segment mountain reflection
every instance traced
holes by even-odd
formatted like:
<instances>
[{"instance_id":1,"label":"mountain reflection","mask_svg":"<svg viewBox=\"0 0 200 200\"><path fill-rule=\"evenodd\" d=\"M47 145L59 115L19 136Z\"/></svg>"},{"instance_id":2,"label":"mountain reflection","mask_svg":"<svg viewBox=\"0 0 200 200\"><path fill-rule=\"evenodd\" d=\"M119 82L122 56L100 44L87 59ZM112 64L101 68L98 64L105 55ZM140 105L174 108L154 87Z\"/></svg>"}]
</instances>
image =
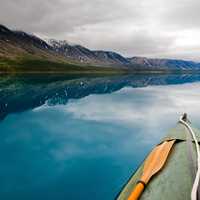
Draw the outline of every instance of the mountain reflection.
<instances>
[{"instance_id":1,"label":"mountain reflection","mask_svg":"<svg viewBox=\"0 0 200 200\"><path fill-rule=\"evenodd\" d=\"M38 107L46 103L47 105L66 104L69 99L75 99L82 98L91 94L100 94L111 93L115 91L119 90L124 87L145 87L149 85L161 85L176 84L187 83L191 82L200 81L200 75L188 74L186 75L182 74L178 74L174 75L170 74L164 75L153 74L149 75L134 75L112 76L83 76L75 75L77 76L57 75L13 75L15 76L7 75L2 75L0 79L0 120L4 119L9 113L20 112Z\"/></svg>"}]
</instances>

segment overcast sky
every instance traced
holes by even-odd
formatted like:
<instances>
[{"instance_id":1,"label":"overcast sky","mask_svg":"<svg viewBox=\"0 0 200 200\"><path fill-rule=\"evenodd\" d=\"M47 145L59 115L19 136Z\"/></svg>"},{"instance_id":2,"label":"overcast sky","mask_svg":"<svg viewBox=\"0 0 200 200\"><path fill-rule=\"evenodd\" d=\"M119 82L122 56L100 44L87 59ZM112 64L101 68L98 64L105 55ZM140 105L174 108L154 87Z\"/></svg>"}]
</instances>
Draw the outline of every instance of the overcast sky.
<instances>
[{"instance_id":1,"label":"overcast sky","mask_svg":"<svg viewBox=\"0 0 200 200\"><path fill-rule=\"evenodd\" d=\"M20 29L40 36L44 38L53 38L65 40L74 43L80 44L92 49L99 49L116 51L126 56L138 56L159 57L180 58L185 59L200 60L200 0L0 0L0 23L15 29Z\"/></svg>"}]
</instances>

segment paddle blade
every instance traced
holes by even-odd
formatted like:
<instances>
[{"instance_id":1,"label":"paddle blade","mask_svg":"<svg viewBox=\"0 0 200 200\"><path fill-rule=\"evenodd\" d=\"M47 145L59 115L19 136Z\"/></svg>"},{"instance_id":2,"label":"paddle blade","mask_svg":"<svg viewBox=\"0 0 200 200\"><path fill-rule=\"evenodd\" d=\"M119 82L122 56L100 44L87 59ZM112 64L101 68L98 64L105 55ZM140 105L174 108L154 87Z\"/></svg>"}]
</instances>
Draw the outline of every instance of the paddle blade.
<instances>
[{"instance_id":1,"label":"paddle blade","mask_svg":"<svg viewBox=\"0 0 200 200\"><path fill-rule=\"evenodd\" d=\"M154 175L160 170L161 170L165 163L172 147L175 142L175 140L170 140L172 141L166 141L154 148L147 158L144 164L144 167L142 176L140 179L140 181L142 181L146 184L149 182L150 178ZM138 183L130 195L128 199L129 200L137 200L140 196L142 193L144 189L144 185L140 183Z\"/></svg>"},{"instance_id":2,"label":"paddle blade","mask_svg":"<svg viewBox=\"0 0 200 200\"><path fill-rule=\"evenodd\" d=\"M149 155L146 160L144 164L144 167L142 176L140 180L144 181L147 184L150 178L159 171L161 170L165 163L172 147L175 141L176 140L172 140L170 141L166 141L154 148L152 152Z\"/></svg>"}]
</instances>

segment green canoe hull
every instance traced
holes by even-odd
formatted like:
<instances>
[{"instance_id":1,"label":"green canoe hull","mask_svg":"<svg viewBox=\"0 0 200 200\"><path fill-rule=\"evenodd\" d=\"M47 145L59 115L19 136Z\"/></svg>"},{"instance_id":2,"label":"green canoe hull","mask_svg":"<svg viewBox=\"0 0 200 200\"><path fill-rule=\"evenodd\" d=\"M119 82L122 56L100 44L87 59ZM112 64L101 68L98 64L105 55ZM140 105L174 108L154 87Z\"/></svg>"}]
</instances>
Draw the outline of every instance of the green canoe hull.
<instances>
[{"instance_id":1,"label":"green canoe hull","mask_svg":"<svg viewBox=\"0 0 200 200\"><path fill-rule=\"evenodd\" d=\"M194 179L194 173L196 166L191 167L191 156L196 160L196 155L195 146L193 142L189 141L188 135L189 133L187 128L183 124L178 123L176 128L172 129L162 141L173 139L176 139L176 143L174 145L172 149L165 165L161 171L152 177L152 178L146 187L139 200L189 200ZM143 168L143 163L136 171L130 179L116 200L127 200L138 180L140 180ZM198 141L200 141L200 132L198 129L192 128L197 137ZM189 154L188 150L188 140L191 146Z\"/></svg>"}]
</instances>

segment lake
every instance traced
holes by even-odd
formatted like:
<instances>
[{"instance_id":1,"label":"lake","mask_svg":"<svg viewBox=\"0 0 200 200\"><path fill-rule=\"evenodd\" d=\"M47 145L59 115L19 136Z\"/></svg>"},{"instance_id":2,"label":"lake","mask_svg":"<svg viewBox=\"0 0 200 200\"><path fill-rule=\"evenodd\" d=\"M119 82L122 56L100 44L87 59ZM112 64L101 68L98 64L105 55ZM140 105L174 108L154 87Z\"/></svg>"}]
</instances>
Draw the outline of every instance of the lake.
<instances>
[{"instance_id":1,"label":"lake","mask_svg":"<svg viewBox=\"0 0 200 200\"><path fill-rule=\"evenodd\" d=\"M102 200L111 200L115 198L132 174L144 159L147 154L171 128L175 126L181 114L187 112L192 123L200 129L200 114L199 110L200 104L200 75L196 74L156 75L97 76L37 75L1 75L0 80L0 155L1 159L0 166L0 199L7 200L19 199L24 200L41 200L45 199L52 200L81 200L85 199Z\"/></svg>"}]
</instances>

